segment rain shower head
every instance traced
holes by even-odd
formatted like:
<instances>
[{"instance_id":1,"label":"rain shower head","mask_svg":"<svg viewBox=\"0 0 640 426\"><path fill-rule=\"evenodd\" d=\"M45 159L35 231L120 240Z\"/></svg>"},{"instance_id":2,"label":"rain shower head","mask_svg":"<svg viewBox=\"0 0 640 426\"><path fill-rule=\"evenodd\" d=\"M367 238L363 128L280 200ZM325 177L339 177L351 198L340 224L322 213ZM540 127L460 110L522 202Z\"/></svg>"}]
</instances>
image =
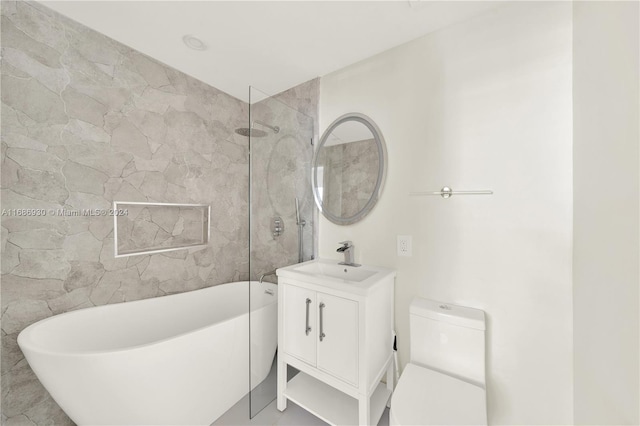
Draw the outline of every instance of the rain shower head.
<instances>
[{"instance_id":1,"label":"rain shower head","mask_svg":"<svg viewBox=\"0 0 640 426\"><path fill-rule=\"evenodd\" d=\"M264 130L245 128L239 128L235 130L236 133L246 137L263 137L267 135L267 132L263 131Z\"/></svg>"},{"instance_id":2,"label":"rain shower head","mask_svg":"<svg viewBox=\"0 0 640 426\"><path fill-rule=\"evenodd\" d=\"M275 133L279 133L280 129L278 126L272 126L268 124L258 120L254 120L251 124L251 128L239 128L234 131L243 136L250 137L248 136L255 137L264 137L268 133L262 130L256 129L254 127L255 123L270 129Z\"/></svg>"}]
</instances>

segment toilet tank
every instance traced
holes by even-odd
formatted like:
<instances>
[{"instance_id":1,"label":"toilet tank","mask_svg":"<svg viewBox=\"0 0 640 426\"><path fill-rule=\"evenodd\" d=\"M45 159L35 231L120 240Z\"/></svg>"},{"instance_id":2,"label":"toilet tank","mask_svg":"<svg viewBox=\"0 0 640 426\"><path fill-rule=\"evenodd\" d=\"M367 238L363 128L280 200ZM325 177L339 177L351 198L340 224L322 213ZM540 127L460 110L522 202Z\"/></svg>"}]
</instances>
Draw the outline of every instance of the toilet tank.
<instances>
[{"instance_id":1,"label":"toilet tank","mask_svg":"<svg viewBox=\"0 0 640 426\"><path fill-rule=\"evenodd\" d=\"M458 377L464 380L485 387L485 316L482 310L454 305L416 297L412 302L410 308L410 357L412 363L420 365Z\"/></svg>"}]
</instances>

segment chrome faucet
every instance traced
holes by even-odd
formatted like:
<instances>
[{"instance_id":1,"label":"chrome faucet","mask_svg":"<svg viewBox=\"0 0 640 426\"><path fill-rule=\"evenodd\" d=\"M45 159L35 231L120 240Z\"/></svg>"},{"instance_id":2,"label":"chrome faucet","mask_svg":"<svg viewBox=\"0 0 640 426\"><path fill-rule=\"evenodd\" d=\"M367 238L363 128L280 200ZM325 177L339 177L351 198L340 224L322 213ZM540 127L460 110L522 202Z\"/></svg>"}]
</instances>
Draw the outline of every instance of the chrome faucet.
<instances>
[{"instance_id":1,"label":"chrome faucet","mask_svg":"<svg viewBox=\"0 0 640 426\"><path fill-rule=\"evenodd\" d=\"M271 275L276 275L276 270L275 270L265 273L262 274L259 279L259 283L262 284L264 277Z\"/></svg>"},{"instance_id":2,"label":"chrome faucet","mask_svg":"<svg viewBox=\"0 0 640 426\"><path fill-rule=\"evenodd\" d=\"M336 250L336 251L344 254L345 259L344 262L339 262L340 265L343 265L357 267L361 266L360 264L354 263L354 244L350 241L344 241L339 243L343 245Z\"/></svg>"}]
</instances>

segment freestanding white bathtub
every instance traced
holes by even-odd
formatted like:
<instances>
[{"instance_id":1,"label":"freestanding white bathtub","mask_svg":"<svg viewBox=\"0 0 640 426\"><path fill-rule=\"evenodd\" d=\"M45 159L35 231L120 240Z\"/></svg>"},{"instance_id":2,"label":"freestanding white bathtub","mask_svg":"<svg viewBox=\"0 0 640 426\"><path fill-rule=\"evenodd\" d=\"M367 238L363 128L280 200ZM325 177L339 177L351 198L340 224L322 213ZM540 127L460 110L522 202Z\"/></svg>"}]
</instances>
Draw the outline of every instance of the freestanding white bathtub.
<instances>
[{"instance_id":1,"label":"freestanding white bathtub","mask_svg":"<svg viewBox=\"0 0 640 426\"><path fill-rule=\"evenodd\" d=\"M18 337L18 343L31 367L54 399L74 422L80 425L208 425L231 407L249 391L249 286L251 290L251 383L254 387L267 377L277 346L277 286L270 283L236 282L168 296L78 310L48 318L25 328Z\"/></svg>"}]
</instances>

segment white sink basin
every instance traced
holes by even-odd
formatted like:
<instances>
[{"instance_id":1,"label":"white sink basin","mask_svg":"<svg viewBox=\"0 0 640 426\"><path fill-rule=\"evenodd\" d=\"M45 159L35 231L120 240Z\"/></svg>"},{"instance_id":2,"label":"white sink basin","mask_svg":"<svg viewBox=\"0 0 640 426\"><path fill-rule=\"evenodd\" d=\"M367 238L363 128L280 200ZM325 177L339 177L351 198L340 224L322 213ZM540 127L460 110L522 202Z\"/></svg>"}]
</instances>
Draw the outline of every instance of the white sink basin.
<instances>
[{"instance_id":1,"label":"white sink basin","mask_svg":"<svg viewBox=\"0 0 640 426\"><path fill-rule=\"evenodd\" d=\"M360 293L365 293L377 283L390 275L395 276L395 271L389 269L364 265L357 267L338 264L338 261L332 260L318 259L278 269L277 274L279 278L291 279L318 285L327 286L351 292Z\"/></svg>"},{"instance_id":2,"label":"white sink basin","mask_svg":"<svg viewBox=\"0 0 640 426\"><path fill-rule=\"evenodd\" d=\"M340 279L341 280L353 282L360 282L376 274L376 271L367 268L363 266L355 267L343 265L317 262L311 263L304 263L293 269L295 271L315 275L320 277Z\"/></svg>"}]
</instances>

